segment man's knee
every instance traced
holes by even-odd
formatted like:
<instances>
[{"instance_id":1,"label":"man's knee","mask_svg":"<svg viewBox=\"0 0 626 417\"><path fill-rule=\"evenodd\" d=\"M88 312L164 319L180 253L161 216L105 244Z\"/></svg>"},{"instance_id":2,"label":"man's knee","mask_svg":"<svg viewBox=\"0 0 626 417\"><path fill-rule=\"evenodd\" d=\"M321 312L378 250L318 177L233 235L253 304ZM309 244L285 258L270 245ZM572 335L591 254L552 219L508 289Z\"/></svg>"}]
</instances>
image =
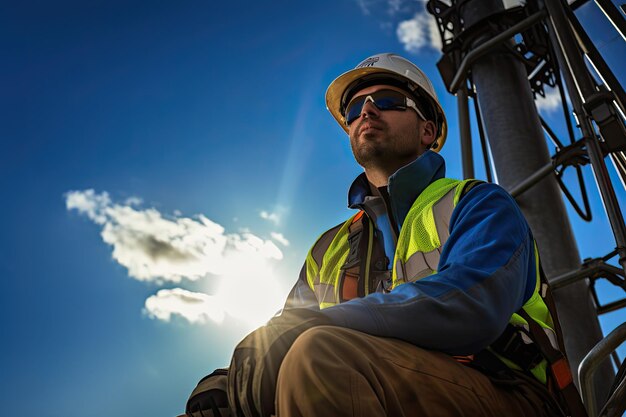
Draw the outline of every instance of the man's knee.
<instances>
[{"instance_id":1,"label":"man's knee","mask_svg":"<svg viewBox=\"0 0 626 417\"><path fill-rule=\"evenodd\" d=\"M301 379L311 378L318 379L322 374L331 375L337 372L339 367L346 368L349 364L345 357L355 355L354 344L350 339L351 333L358 333L352 330L334 326L319 326L310 329L301 334L295 341L285 357L281 366L280 373L284 378L288 374L288 379L296 378Z\"/></svg>"},{"instance_id":2,"label":"man's knee","mask_svg":"<svg viewBox=\"0 0 626 417\"><path fill-rule=\"evenodd\" d=\"M350 370L350 364L346 364L341 358L350 342L344 337L352 331L340 327L328 326L320 326L307 330L298 337L286 355L280 369L276 389L276 401L278 414L293 415L291 411L306 409L309 415L341 415L340 411L349 403L352 376L356 373ZM301 415L299 411L294 415Z\"/></svg>"},{"instance_id":3,"label":"man's knee","mask_svg":"<svg viewBox=\"0 0 626 417\"><path fill-rule=\"evenodd\" d=\"M295 341L286 355L282 366L289 365L295 365L299 367L304 365L325 355L334 355L333 349L329 348L335 344L341 343L336 333L341 328L330 326L318 326L310 329L302 333Z\"/></svg>"}]
</instances>

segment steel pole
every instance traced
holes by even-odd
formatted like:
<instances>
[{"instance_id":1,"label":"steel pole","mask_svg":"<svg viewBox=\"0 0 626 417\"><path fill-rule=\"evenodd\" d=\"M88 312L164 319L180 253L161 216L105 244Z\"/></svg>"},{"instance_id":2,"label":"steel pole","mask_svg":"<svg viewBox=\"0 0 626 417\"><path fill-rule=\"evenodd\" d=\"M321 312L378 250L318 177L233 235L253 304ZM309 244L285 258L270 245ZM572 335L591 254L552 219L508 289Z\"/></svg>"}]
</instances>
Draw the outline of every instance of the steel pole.
<instances>
[{"instance_id":1,"label":"steel pole","mask_svg":"<svg viewBox=\"0 0 626 417\"><path fill-rule=\"evenodd\" d=\"M461 147L463 174L464 179L474 178L474 170L470 123L467 91L465 85L457 91L457 98L459 121L459 126Z\"/></svg>"},{"instance_id":2,"label":"steel pole","mask_svg":"<svg viewBox=\"0 0 626 417\"><path fill-rule=\"evenodd\" d=\"M508 191L550 163L550 157L524 66L503 46L478 58L471 66L472 76L499 183ZM577 270L580 265L580 257L564 204L555 177L551 175L542 179L533 187L519 196L517 200L529 223L540 250L543 267L549 278ZM581 360L594 346L603 337L589 290L589 280L581 280L555 292L555 299L565 338L565 343L574 375ZM504 10L501 0L470 0L463 3L460 13L466 29L478 24L486 18ZM596 382L602 402L612 377L610 373L598 372ZM486 41L495 34L487 34L472 43L472 49Z\"/></svg>"}]
</instances>

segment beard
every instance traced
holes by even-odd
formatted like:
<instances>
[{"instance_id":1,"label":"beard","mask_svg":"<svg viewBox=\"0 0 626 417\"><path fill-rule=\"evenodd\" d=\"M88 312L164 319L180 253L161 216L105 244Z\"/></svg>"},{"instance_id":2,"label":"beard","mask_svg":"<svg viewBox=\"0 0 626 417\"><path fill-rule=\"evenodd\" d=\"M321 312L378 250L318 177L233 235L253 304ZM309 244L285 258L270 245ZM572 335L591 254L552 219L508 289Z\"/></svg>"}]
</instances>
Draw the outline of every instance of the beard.
<instances>
[{"instance_id":1,"label":"beard","mask_svg":"<svg viewBox=\"0 0 626 417\"><path fill-rule=\"evenodd\" d=\"M368 142L356 144L351 141L351 146L354 157L358 164L365 168L368 168L379 165L382 161L388 157L388 153L381 147L374 143L368 143Z\"/></svg>"},{"instance_id":2,"label":"beard","mask_svg":"<svg viewBox=\"0 0 626 417\"><path fill-rule=\"evenodd\" d=\"M350 141L352 152L357 163L365 169L370 169L375 168L394 171L406 164L413 161L419 156L420 152L419 146L411 146L401 142L400 138L391 137L383 130L381 131L375 131L372 135L365 133Z\"/></svg>"}]
</instances>

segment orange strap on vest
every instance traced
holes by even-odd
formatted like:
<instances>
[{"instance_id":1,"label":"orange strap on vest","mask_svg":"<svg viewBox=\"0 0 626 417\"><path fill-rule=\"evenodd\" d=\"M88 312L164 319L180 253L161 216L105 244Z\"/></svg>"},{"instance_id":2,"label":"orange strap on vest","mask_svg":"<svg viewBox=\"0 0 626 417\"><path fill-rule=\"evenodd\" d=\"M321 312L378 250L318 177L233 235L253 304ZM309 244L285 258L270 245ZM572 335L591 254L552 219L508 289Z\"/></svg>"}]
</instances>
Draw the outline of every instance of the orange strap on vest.
<instances>
[{"instance_id":1,"label":"orange strap on vest","mask_svg":"<svg viewBox=\"0 0 626 417\"><path fill-rule=\"evenodd\" d=\"M365 270L363 262L366 262L366 253L368 241L367 236L363 237L367 230L367 218L363 217L364 211L360 210L354 217L348 229L349 233L348 239L350 248L346 262L342 267L343 273L340 282L340 298L342 302L355 298L364 296L363 285L359 285L360 272Z\"/></svg>"},{"instance_id":2,"label":"orange strap on vest","mask_svg":"<svg viewBox=\"0 0 626 417\"><path fill-rule=\"evenodd\" d=\"M583 405L579 394L573 382L573 378L567 360L561 351L555 349L539 324L533 319L528 314L525 310L521 309L517 313L527 321L533 340L537 345L548 362L549 368L549 376L551 376L559 392L565 401L572 417L588 417L587 412Z\"/></svg>"}]
</instances>

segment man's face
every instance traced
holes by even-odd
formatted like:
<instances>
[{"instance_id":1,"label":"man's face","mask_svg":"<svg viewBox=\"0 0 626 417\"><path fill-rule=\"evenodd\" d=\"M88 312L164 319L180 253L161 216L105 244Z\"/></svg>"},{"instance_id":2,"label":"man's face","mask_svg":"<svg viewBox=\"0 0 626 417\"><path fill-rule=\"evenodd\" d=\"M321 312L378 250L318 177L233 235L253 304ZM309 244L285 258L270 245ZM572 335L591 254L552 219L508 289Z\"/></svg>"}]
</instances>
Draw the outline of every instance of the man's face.
<instances>
[{"instance_id":1,"label":"man's face","mask_svg":"<svg viewBox=\"0 0 626 417\"><path fill-rule=\"evenodd\" d=\"M352 150L357 162L366 169L370 168L389 169L395 170L413 161L426 150L428 139L423 143L423 126L425 122L420 119L416 112L411 109L401 110L392 110L380 111L369 99L363 106L360 116L349 125L349 134ZM353 97L366 96L381 90L392 90L404 93L401 89L387 85L376 85L359 90Z\"/></svg>"}]
</instances>

